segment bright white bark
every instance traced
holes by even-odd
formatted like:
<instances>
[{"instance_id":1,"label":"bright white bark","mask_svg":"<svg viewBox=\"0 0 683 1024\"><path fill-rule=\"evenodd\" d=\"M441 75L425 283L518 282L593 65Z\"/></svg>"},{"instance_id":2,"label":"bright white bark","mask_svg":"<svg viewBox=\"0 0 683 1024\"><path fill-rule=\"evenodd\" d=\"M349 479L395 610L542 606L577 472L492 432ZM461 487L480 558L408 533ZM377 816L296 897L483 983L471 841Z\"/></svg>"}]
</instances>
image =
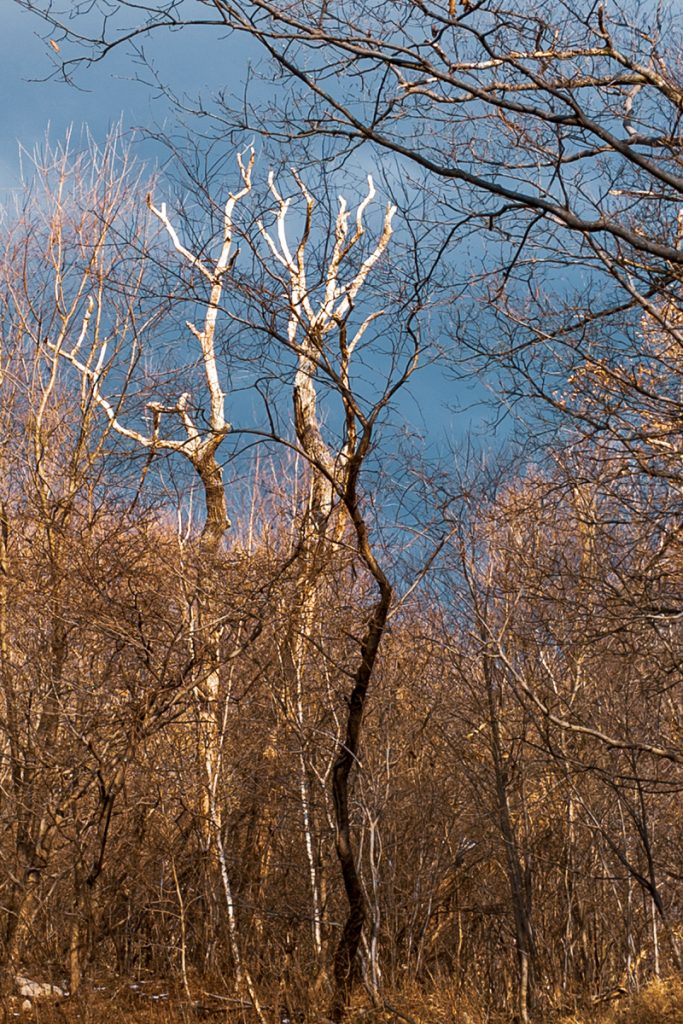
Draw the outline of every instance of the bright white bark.
<instances>
[{"instance_id":1,"label":"bright white bark","mask_svg":"<svg viewBox=\"0 0 683 1024\"><path fill-rule=\"evenodd\" d=\"M382 314L382 310L369 313L350 333L349 323L356 299L371 270L386 250L392 234L392 221L397 209L392 203L386 207L381 233L371 251L345 282L341 276L348 260L365 233L364 215L376 193L372 177L368 176L368 192L357 208L354 232L350 233L350 217L346 199L340 196L335 225L335 242L324 276L322 294L315 303L307 280L306 251L310 239L315 200L296 172L295 179L306 204L304 227L294 253L287 239L286 220L291 201L283 197L270 174L269 186L276 203L275 238L259 220L259 229L272 255L287 273L289 310L288 342L298 358L293 390L296 436L313 472L311 514L318 528L329 519L336 500L344 491L347 462L355 448L358 409L352 395L349 378L350 358L369 325ZM346 440L339 450L333 452L323 438L317 409L316 376L321 369L332 379L341 394L346 416ZM334 355L338 355L338 363L335 369Z\"/></svg>"}]
</instances>

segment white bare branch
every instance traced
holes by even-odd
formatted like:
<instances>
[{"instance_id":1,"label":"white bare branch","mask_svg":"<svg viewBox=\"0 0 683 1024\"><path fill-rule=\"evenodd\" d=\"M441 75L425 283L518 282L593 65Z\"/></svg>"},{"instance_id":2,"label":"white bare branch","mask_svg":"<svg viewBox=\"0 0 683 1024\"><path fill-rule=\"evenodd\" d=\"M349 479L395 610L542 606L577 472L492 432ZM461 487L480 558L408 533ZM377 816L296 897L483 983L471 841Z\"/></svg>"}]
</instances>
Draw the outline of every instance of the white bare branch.
<instances>
[{"instance_id":1,"label":"white bare branch","mask_svg":"<svg viewBox=\"0 0 683 1024\"><path fill-rule=\"evenodd\" d=\"M221 304L224 274L231 268L235 258L232 254L234 230L234 211L237 203L248 195L252 187L252 172L255 160L255 151L250 147L248 161L245 166L241 153L237 158L243 187L235 193L231 193L225 205L223 225L223 241L221 250L213 272L211 291L202 332L192 330L200 343L206 380L210 399L210 423L212 431L217 434L226 434L230 429L225 420L224 401L224 394L220 386L215 353L215 333L218 311Z\"/></svg>"},{"instance_id":2,"label":"white bare branch","mask_svg":"<svg viewBox=\"0 0 683 1024\"><path fill-rule=\"evenodd\" d=\"M392 232L392 221L397 209L394 205L387 205L381 235L375 247L363 262L358 272L348 284L340 284L339 277L344 261L365 232L364 214L377 193L372 176L368 175L368 191L356 210L354 235L349 239L349 210L345 197L340 196L335 225L335 242L325 274L323 298L318 308L314 309L306 281L305 252L309 239L315 201L297 172L293 171L293 175L306 202L306 222L296 252L296 260L292 255L286 233L286 219L291 200L283 197L275 183L273 173L269 174L269 188L277 203L278 210L276 218L277 243L260 220L258 227L272 255L289 273L291 315L289 329L289 343L294 344L300 326L311 341L331 330L340 322L346 320L353 307L354 301L372 268L387 248ZM361 328L354 340L355 345L371 320ZM315 360L315 352L309 345L309 357Z\"/></svg>"},{"instance_id":3,"label":"white bare branch","mask_svg":"<svg viewBox=\"0 0 683 1024\"><path fill-rule=\"evenodd\" d=\"M100 380L102 373L102 367L96 368L91 367L77 357L73 351L67 352L62 351L61 355L74 366L81 376L83 381L88 383L90 397L94 402L105 414L112 429L120 435L136 442L146 448L152 447L153 439L125 425L119 420L114 406L102 393L100 389ZM158 442L159 447L171 447L162 442Z\"/></svg>"},{"instance_id":4,"label":"white bare branch","mask_svg":"<svg viewBox=\"0 0 683 1024\"><path fill-rule=\"evenodd\" d=\"M271 254L287 272L287 299L289 307L288 340L298 357L294 386L295 425L298 439L314 471L311 504L314 516L319 521L325 520L332 510L335 493L342 494L347 476L350 456L356 444L356 419L358 411L349 390L349 359L370 324L382 315L382 311L374 311L365 317L349 341L347 325L356 298L372 269L389 244L396 207L389 204L385 213L382 230L378 241L349 282L339 283L346 260L365 232L364 216L376 193L372 177L368 176L368 191L356 210L354 231L349 238L350 211L345 197L340 196L334 229L334 244L322 280L322 294L317 301L307 284L306 255L311 232L315 200L297 172L293 170L293 175L306 205L305 222L293 257L287 236L287 217L291 200L285 199L277 187L272 171L268 178L269 189L276 203L275 238L259 220L259 230ZM332 451L323 436L318 416L315 377L320 366L325 366L339 384L346 413L346 439L340 451ZM334 371L332 354L325 339L336 330L338 338L339 367Z\"/></svg>"},{"instance_id":5,"label":"white bare branch","mask_svg":"<svg viewBox=\"0 0 683 1024\"><path fill-rule=\"evenodd\" d=\"M396 205L388 204L386 208L381 236L372 252L367 256L356 276L344 290L344 297L334 313L335 318L344 319L350 311L357 295L364 283L370 271L387 248L390 239L393 231L392 226L392 221L397 209Z\"/></svg>"},{"instance_id":6,"label":"white bare branch","mask_svg":"<svg viewBox=\"0 0 683 1024\"><path fill-rule=\"evenodd\" d=\"M347 353L350 357L365 332L372 322L384 315L384 310L373 311L373 312L367 316L355 333L352 339L347 343Z\"/></svg>"},{"instance_id":7,"label":"white bare branch","mask_svg":"<svg viewBox=\"0 0 683 1024\"><path fill-rule=\"evenodd\" d=\"M166 204L162 202L161 207L157 207L153 204L151 194L147 195L147 204L150 210L162 224L170 238L176 251L185 258L190 265L197 268L209 281L212 281L212 273L203 263L200 259L192 254L182 243L167 214Z\"/></svg>"}]
</instances>

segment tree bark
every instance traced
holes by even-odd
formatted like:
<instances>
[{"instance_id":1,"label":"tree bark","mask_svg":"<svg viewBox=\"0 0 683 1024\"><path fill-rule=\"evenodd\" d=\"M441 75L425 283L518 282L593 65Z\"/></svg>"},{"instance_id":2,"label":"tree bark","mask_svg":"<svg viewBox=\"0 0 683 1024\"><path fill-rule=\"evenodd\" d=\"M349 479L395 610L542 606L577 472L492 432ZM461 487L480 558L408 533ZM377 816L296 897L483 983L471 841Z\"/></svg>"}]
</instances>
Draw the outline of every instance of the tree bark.
<instances>
[{"instance_id":1,"label":"tree bark","mask_svg":"<svg viewBox=\"0 0 683 1024\"><path fill-rule=\"evenodd\" d=\"M371 556L375 569L374 574L380 587L380 595L367 626L361 649L361 657L349 703L345 738L333 767L332 786L336 824L336 847L348 903L348 915L334 956L334 979L335 987L331 1008L331 1019L337 1024L343 1020L357 969L357 955L366 915L365 902L352 846L349 810L349 777L353 766L357 759L366 697L382 637L385 630L393 589Z\"/></svg>"}]
</instances>

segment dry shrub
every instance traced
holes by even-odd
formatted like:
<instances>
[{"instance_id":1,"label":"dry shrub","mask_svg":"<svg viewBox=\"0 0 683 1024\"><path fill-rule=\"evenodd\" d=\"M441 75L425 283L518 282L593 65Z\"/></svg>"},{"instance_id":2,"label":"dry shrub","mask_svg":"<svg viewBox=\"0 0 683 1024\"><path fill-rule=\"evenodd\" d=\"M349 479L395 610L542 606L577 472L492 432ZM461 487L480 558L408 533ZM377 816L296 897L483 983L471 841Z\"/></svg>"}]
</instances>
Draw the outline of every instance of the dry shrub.
<instances>
[{"instance_id":1,"label":"dry shrub","mask_svg":"<svg viewBox=\"0 0 683 1024\"><path fill-rule=\"evenodd\" d=\"M609 1008L563 1019L562 1024L681 1024L683 1020L683 978L671 978L666 980L655 980L639 992L621 1000L618 1004Z\"/></svg>"},{"instance_id":2,"label":"dry shrub","mask_svg":"<svg viewBox=\"0 0 683 1024\"><path fill-rule=\"evenodd\" d=\"M654 981L639 993L631 998L625 1005L615 1008L611 1019L616 1024L679 1024L683 1019L683 979L676 978L663 981Z\"/></svg>"}]
</instances>

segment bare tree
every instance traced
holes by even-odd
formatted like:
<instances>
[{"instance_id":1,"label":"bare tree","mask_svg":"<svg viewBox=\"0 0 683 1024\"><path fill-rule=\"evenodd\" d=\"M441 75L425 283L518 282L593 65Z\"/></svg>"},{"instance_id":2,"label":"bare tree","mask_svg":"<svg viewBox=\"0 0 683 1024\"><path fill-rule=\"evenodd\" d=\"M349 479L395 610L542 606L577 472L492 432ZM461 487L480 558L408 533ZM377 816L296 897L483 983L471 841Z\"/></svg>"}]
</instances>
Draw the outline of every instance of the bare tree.
<instances>
[{"instance_id":1,"label":"bare tree","mask_svg":"<svg viewBox=\"0 0 683 1024\"><path fill-rule=\"evenodd\" d=\"M352 223L346 202L340 199L330 254L319 280L310 256L315 200L299 178L295 177L305 208L303 228L295 246L290 246L286 219L290 201L283 197L271 176L270 190L275 203L275 232L260 224L268 260L280 270L269 271L277 289L285 329L263 325L295 358L292 383L294 440L265 431L264 436L295 446L305 458L310 474L310 493L296 550L298 616L289 653L298 727L303 723L302 665L316 610L320 561L342 547L350 547L379 592L369 604L354 661L344 670L352 682L346 729L332 768L337 850L350 911L333 961L336 984L332 1014L341 1021L356 972L356 957L365 918L365 904L351 840L348 779L358 757L364 706L391 603L392 588L373 548L359 477L373 445L377 422L418 363L417 333L409 331L405 359L397 351L382 391L369 403L359 394L354 362L383 311L374 308L357 316L359 294L389 243L395 207L388 205L377 240L367 248L365 216L375 194L372 179ZM227 718L230 700L221 608L214 579L222 538L230 524L218 449L231 429L225 417L225 396L218 367L216 327L226 281L233 268L234 211L250 191L254 152L238 160L242 185L225 203L221 245L215 262L194 253L184 244L165 206L147 202L186 267L201 276L207 286L203 325L187 324L200 349L207 427L201 426L191 394L184 392L173 405L153 399L146 401L146 426L140 426L126 404L126 392L138 389L134 356L120 388L120 356L125 357L125 335L118 333L115 353L108 354L106 295L83 286L78 293L79 325L78 336L41 339L54 366L70 365L78 375L84 403L102 416L105 432L147 452L149 459L168 451L188 461L201 484L206 514L195 555L198 570L187 596L189 663L197 706L200 761L204 763L204 811L207 851L213 851L224 894L232 954L238 988L243 987L261 1016L254 978L243 958L219 790L224 773ZM343 440L337 448L324 436L315 382L320 378L341 403ZM313 898L315 939L320 947L320 901L310 826L304 761L298 767ZM231 659L240 655L250 636L240 626Z\"/></svg>"},{"instance_id":2,"label":"bare tree","mask_svg":"<svg viewBox=\"0 0 683 1024\"><path fill-rule=\"evenodd\" d=\"M73 746L77 700L69 670L78 646L78 617L71 619L74 542L80 530L87 536L98 519L95 496L101 480L108 432L96 421L87 394L82 391L74 413L69 412L60 363L63 349L81 344L92 307L83 314L87 294L103 295L116 287L116 226L126 214L136 185L134 173L118 155L115 139L97 156L98 171L92 176L86 158L72 160L67 148L46 149L35 165L35 179L27 184L23 204L6 226L2 281L6 414L16 420L7 434L5 455L15 484L6 486L3 496L3 689L13 795L17 816L17 886L8 938L8 959L14 966L21 960L38 906L43 876L68 815L94 782L86 738ZM28 545L33 547L45 577L44 623L45 647L35 649L37 683L31 712L24 708L26 663L13 632L10 599L12 581L22 577ZM111 302L110 325L124 335L128 325L128 302L134 302L139 281L130 276L125 303ZM64 756L73 756L72 772L65 774L58 768ZM31 508L35 524L32 530L22 507Z\"/></svg>"},{"instance_id":3,"label":"bare tree","mask_svg":"<svg viewBox=\"0 0 683 1024\"><path fill-rule=\"evenodd\" d=\"M330 519L336 508L337 524L332 526L328 543L337 544L350 526L361 562L375 580L379 593L369 612L360 646L358 668L349 672L353 682L345 735L332 770L336 831L336 845L349 906L348 917L335 954L334 969L336 989L331 1011L333 1021L342 1021L356 972L356 959L366 914L364 898L351 841L348 787L350 773L358 756L365 701L392 600L392 588L374 553L358 488L363 462L369 453L376 421L397 388L407 379L416 364L417 353L407 361L405 369L367 413L354 392L350 366L352 356L368 327L382 312L375 309L352 328L351 319L357 297L371 270L388 245L395 206L387 207L380 239L346 283L340 279L349 257L365 232L363 216L375 193L371 178L368 193L356 212L355 229L350 234L348 205L342 198L336 219L332 253L324 275L319 303L315 307L307 273L306 260L315 203L312 195L299 179L298 184L306 204L305 225L295 253L291 252L283 231L288 205L270 180L277 207L278 244L262 226L269 248L287 274L289 306L288 342L298 357L293 393L296 436L313 472L310 506L302 537L303 571L302 636L310 626L316 603L315 571L310 564L321 539L325 541ZM331 379L341 399L344 416L344 442L336 452L324 441L317 410L315 378L321 372Z\"/></svg>"}]
</instances>

